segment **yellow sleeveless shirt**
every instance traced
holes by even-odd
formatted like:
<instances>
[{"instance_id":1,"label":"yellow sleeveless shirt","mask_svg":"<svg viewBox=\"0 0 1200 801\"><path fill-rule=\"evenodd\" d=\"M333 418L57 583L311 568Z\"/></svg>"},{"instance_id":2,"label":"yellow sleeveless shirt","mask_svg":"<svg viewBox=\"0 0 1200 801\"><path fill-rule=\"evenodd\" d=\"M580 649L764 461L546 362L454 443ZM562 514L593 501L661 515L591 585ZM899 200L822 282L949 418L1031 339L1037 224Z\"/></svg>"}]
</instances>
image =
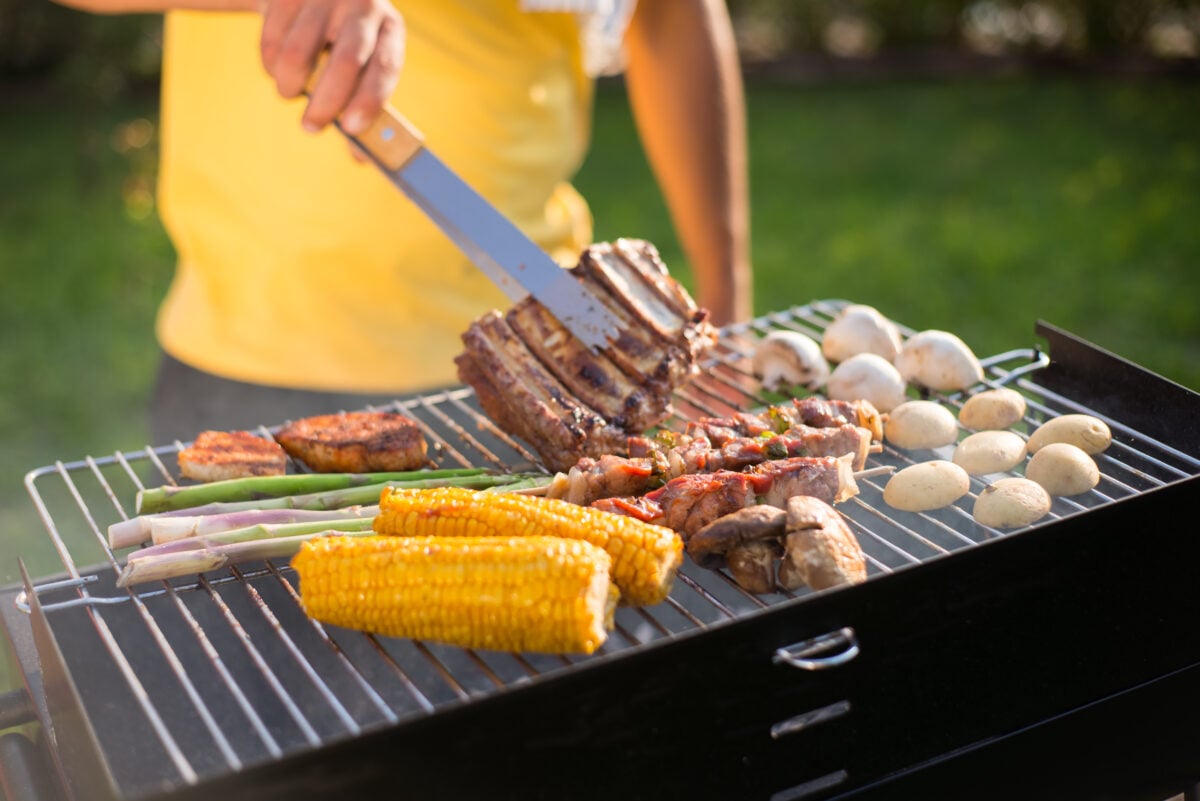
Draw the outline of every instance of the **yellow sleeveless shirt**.
<instances>
[{"instance_id":1,"label":"yellow sleeveless shirt","mask_svg":"<svg viewBox=\"0 0 1200 801\"><path fill-rule=\"evenodd\" d=\"M300 128L303 100L283 101L260 64L260 17L252 14L170 12L165 27L161 136L160 214L178 252L177 272L157 319L158 340L170 355L201 370L237 380L296 388L373 393L412 391L458 383L452 358L462 349L459 336L478 314L508 305L505 297L375 168L352 160L345 140L332 128L313 136ZM571 264L591 238L591 215L568 182L583 160L590 134L592 85L583 68L578 23L569 13L522 13L516 0L396 0L408 30L403 73L391 102L425 134L426 145L560 261Z\"/></svg>"}]
</instances>

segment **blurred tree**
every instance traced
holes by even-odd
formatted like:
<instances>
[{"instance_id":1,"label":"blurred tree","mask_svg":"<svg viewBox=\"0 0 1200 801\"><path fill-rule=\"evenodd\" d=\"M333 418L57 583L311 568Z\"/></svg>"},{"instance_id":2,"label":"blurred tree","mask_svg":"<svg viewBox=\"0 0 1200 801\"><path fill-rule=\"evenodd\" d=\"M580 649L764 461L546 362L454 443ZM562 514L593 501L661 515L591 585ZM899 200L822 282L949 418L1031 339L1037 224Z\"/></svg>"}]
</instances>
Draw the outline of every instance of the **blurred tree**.
<instances>
[{"instance_id":1,"label":"blurred tree","mask_svg":"<svg viewBox=\"0 0 1200 801\"><path fill-rule=\"evenodd\" d=\"M1132 51L1177 57L1200 57L1200 0L727 0L746 58L759 61L779 58L795 52L813 52L862 57L884 49L962 48L995 53L1030 51L1101 55ZM39 80L75 96L99 102L158 79L162 19L156 15L89 16L45 0L0 0L0 80L19 78Z\"/></svg>"},{"instance_id":2,"label":"blurred tree","mask_svg":"<svg viewBox=\"0 0 1200 801\"><path fill-rule=\"evenodd\" d=\"M67 8L46 0L0 0L0 79L33 79L81 98L91 96L99 100L109 99L122 92L157 80L161 50L161 15L93 15Z\"/></svg>"},{"instance_id":3,"label":"blurred tree","mask_svg":"<svg viewBox=\"0 0 1200 801\"><path fill-rule=\"evenodd\" d=\"M1163 26L1171 27L1176 45L1167 55L1195 57L1200 34L1200 1L1187 0L805 0L728 0L745 49L750 58L772 58L786 53L822 51L842 55L866 55L879 48L964 47L990 52L1051 51L1105 55L1118 51L1155 52L1155 33Z\"/></svg>"}]
</instances>

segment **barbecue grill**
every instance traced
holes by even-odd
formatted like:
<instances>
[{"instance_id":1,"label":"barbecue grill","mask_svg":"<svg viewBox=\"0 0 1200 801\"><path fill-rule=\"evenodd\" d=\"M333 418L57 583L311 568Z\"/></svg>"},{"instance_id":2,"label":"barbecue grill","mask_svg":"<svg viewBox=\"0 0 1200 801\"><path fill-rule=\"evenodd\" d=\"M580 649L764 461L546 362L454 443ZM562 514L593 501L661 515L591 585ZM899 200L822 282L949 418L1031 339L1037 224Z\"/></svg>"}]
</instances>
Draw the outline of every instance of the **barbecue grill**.
<instances>
[{"instance_id":1,"label":"barbecue grill","mask_svg":"<svg viewBox=\"0 0 1200 801\"><path fill-rule=\"evenodd\" d=\"M1200 635L1200 593L1194 580L1200 545L1188 516L1200 485L1200 396L1045 323L1037 324L1043 345L984 358L987 385L1015 387L1027 398L1026 433L1051 416L1077 412L1097 415L1111 426L1115 442L1098 460L1102 482L1087 495L1055 499L1050 516L1021 530L992 530L973 522L970 503L986 483L973 478L969 496L942 510L919 514L894 511L882 501L883 476L861 480L859 495L839 505L866 553L869 581L852 587L755 596L724 574L684 564L668 601L647 609L619 608L611 638L587 658L475 651L335 629L307 619L299 606L297 577L285 563L263 562L122 590L114 582L123 554L108 550L106 526L131 515L136 489L176 481L178 444L54 464L30 472L25 481L63 570L0 591L0 615L27 687L2 698L0 728L30 721L35 747L23 733L0 737L0 783L13 798L110 799L357 798L369 792L410 797L829 799L833 798L1163 798L1183 791L1196 798L1200 772ZM676 395L673 428L694 417L752 410L771 403L748 368L754 343L773 328L819 336L845 302L823 300L728 327L698 377ZM482 415L469 388L399 399L393 407L420 423L441 465L537 470L536 456ZM950 454L885 449L867 467L904 465ZM934 396L955 410L965 398L959 394Z\"/></svg>"}]
</instances>

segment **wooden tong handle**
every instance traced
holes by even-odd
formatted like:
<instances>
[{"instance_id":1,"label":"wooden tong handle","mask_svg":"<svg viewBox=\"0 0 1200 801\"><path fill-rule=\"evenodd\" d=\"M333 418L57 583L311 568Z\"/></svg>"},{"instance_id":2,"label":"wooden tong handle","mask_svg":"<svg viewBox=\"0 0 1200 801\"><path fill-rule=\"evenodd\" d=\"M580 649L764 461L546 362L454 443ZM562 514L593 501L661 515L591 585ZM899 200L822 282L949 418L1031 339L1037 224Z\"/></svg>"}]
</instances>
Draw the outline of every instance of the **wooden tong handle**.
<instances>
[{"instance_id":1,"label":"wooden tong handle","mask_svg":"<svg viewBox=\"0 0 1200 801\"><path fill-rule=\"evenodd\" d=\"M389 105L385 104L381 112L365 131L357 135L346 134L353 141L365 150L390 171L396 171L403 167L423 146L423 136L413 125ZM322 52L305 88L305 94L311 95L328 65L328 52Z\"/></svg>"}]
</instances>

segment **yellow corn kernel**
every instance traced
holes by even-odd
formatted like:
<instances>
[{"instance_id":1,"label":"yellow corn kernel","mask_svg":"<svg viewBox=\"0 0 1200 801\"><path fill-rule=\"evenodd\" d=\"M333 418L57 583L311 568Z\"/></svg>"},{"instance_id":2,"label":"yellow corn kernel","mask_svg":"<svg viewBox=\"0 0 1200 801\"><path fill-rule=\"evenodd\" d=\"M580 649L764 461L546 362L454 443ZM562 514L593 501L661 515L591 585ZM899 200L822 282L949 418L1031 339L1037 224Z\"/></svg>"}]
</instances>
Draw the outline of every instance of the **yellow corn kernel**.
<instances>
[{"instance_id":1,"label":"yellow corn kernel","mask_svg":"<svg viewBox=\"0 0 1200 801\"><path fill-rule=\"evenodd\" d=\"M404 536L554 536L585 541L603 548L612 558L612 576L621 593L622 603L634 606L652 605L665 600L682 559L683 542L676 531L633 518L556 499L508 493L445 487L432 489L387 488L381 493L380 510L372 526L377 533Z\"/></svg>"},{"instance_id":2,"label":"yellow corn kernel","mask_svg":"<svg viewBox=\"0 0 1200 801\"><path fill-rule=\"evenodd\" d=\"M302 604L308 615L324 623L391 636L435 641L469 648L548 653L592 653L605 641L620 593L610 580L611 560L602 549L585 542L549 537L472 537L450 538L377 536L324 536L305 542L291 564L299 573Z\"/></svg>"}]
</instances>

